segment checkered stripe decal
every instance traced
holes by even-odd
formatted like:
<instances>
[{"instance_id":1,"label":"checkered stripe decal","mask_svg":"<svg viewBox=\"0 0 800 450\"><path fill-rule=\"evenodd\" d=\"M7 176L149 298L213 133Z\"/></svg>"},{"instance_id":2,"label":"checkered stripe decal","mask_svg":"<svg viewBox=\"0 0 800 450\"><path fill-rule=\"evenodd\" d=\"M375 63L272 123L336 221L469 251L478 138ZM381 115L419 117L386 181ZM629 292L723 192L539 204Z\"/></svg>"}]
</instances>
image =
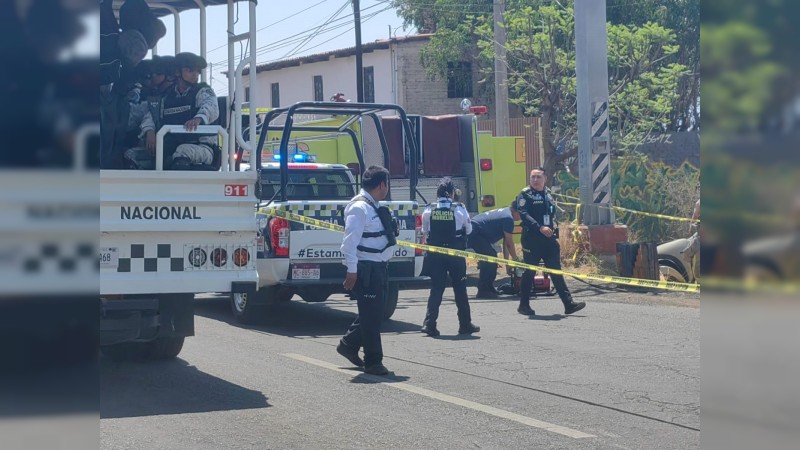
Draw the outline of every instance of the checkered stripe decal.
<instances>
[{"instance_id":1,"label":"checkered stripe decal","mask_svg":"<svg viewBox=\"0 0 800 450\"><path fill-rule=\"evenodd\" d=\"M341 216L339 210L344 210L345 205L329 204L290 204L282 206L282 208L296 214L307 216L327 218Z\"/></svg>"},{"instance_id":2,"label":"checkered stripe decal","mask_svg":"<svg viewBox=\"0 0 800 450\"><path fill-rule=\"evenodd\" d=\"M347 204L286 204L279 207L293 213L310 217L321 218L340 217ZM401 203L399 204L387 204L398 218L406 216L415 216L418 209L417 203Z\"/></svg>"},{"instance_id":3,"label":"checkered stripe decal","mask_svg":"<svg viewBox=\"0 0 800 450\"><path fill-rule=\"evenodd\" d=\"M129 257L120 257L117 272L133 272L137 273L146 272L183 272L185 268L183 250L183 246L174 246L171 244L158 244L154 245L136 244L131 244L130 247Z\"/></svg>"},{"instance_id":4,"label":"checkered stripe decal","mask_svg":"<svg viewBox=\"0 0 800 450\"><path fill-rule=\"evenodd\" d=\"M218 270L247 270L255 268L255 262L256 250L254 244L226 244L222 245L212 244L131 244L128 258L120 256L117 272L149 273L156 272L180 272ZM249 255L246 265L238 266L233 262L238 249L246 249Z\"/></svg>"},{"instance_id":5,"label":"checkered stripe decal","mask_svg":"<svg viewBox=\"0 0 800 450\"><path fill-rule=\"evenodd\" d=\"M26 247L23 251L24 255L22 259L22 271L27 274L37 275L42 274L66 274L89 273L96 274L99 269L99 263L96 244L92 243L73 243L45 242L35 246Z\"/></svg>"}]
</instances>

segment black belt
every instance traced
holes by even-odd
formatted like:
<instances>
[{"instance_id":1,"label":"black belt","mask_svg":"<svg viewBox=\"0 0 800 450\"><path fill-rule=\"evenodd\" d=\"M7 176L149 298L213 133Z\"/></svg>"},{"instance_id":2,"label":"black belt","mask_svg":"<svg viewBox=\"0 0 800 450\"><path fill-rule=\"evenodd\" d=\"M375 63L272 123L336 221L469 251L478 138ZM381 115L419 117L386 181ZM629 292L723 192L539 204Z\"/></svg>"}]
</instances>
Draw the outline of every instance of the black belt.
<instances>
[{"instance_id":1,"label":"black belt","mask_svg":"<svg viewBox=\"0 0 800 450\"><path fill-rule=\"evenodd\" d=\"M362 264L378 266L384 266L388 265L388 261L382 261L384 262L378 261L362 260L358 260L358 264Z\"/></svg>"}]
</instances>

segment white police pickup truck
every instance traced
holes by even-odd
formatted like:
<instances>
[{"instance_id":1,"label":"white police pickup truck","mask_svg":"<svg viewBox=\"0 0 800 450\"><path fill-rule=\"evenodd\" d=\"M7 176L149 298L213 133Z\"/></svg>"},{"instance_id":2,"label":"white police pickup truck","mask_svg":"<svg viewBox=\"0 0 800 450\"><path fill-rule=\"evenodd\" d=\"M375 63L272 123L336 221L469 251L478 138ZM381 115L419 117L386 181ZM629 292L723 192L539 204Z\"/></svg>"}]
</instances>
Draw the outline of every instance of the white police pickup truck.
<instances>
[{"instance_id":1,"label":"white police pickup truck","mask_svg":"<svg viewBox=\"0 0 800 450\"><path fill-rule=\"evenodd\" d=\"M272 211L279 210L344 226L343 210L358 192L359 184L356 177L365 166L359 140L345 128L364 116L372 114L383 106L402 111L395 105L336 104L307 102L271 111L265 119L265 131L261 133L255 161L262 161L259 168L259 205L255 211L258 231L256 265L258 270L259 290L254 296L246 293L234 293L231 297L232 312L238 321L252 322L263 314L263 306L290 300L295 294L307 302L323 302L332 294L345 292L342 285L346 272L340 248L343 236L341 232L316 228L310 225L275 216ZM340 116L342 125L338 133L352 136L359 167L352 169L346 165L309 162L303 154L288 155L288 138L283 140L277 154L261 154L263 142L269 131L282 131L287 138L293 132L319 131L329 136L338 132L319 125L319 121L303 124L293 124L294 114L326 114ZM389 319L395 311L401 284L421 280L422 254L411 247L397 246L389 265L389 292L383 318ZM400 241L420 242L421 212L412 192L409 200L392 200L390 184L390 198L380 203L389 207L398 223ZM284 125L271 125L280 116L286 121Z\"/></svg>"}]
</instances>

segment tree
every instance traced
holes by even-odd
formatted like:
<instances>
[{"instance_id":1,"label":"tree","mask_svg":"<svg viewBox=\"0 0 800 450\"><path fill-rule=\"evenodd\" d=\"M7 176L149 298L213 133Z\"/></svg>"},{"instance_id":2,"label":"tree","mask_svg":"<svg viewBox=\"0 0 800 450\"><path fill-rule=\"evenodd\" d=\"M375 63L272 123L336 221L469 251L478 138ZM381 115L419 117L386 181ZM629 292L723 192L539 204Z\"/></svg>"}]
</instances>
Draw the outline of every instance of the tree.
<instances>
[{"instance_id":1,"label":"tree","mask_svg":"<svg viewBox=\"0 0 800 450\"><path fill-rule=\"evenodd\" d=\"M508 84L510 101L520 107L524 115L541 117L546 171L551 175L564 167L564 161L577 154L575 51L573 1L507 0L506 12ZM623 151L636 145L647 133L669 130L678 96L678 81L687 74L687 66L671 61L679 50L674 32L654 22L648 22L641 25L609 24L608 39L611 137ZM487 91L492 91L493 68L494 49L491 0L474 1L454 10L452 0L404 0L400 13L411 23L417 24L417 17L423 17L428 31L436 31L435 35L421 52L420 58L430 77L446 76L449 62L468 60L477 64L485 76L484 85Z\"/></svg>"},{"instance_id":2,"label":"tree","mask_svg":"<svg viewBox=\"0 0 800 450\"><path fill-rule=\"evenodd\" d=\"M674 109L668 116L670 121L669 131L699 130L700 124L700 0L638 0L633 8L630 0L607 0L607 21L615 25L633 25L642 26L650 22L655 22L674 32L676 37L676 44L680 46L679 51L669 58L667 62L674 62L686 66L688 72L679 80L678 95Z\"/></svg>"}]
</instances>

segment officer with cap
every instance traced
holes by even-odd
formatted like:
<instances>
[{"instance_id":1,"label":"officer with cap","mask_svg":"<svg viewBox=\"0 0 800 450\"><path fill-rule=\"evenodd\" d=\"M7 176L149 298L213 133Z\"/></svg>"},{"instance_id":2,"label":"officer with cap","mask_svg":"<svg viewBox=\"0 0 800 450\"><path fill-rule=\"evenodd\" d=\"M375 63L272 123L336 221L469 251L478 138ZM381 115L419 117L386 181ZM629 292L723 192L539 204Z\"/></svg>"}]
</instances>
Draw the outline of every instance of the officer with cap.
<instances>
[{"instance_id":1,"label":"officer with cap","mask_svg":"<svg viewBox=\"0 0 800 450\"><path fill-rule=\"evenodd\" d=\"M459 334L470 334L480 331L480 327L472 324L466 286L466 261L464 257L454 256L430 251L427 256L432 285L427 305L427 313L421 331L432 337L441 335L436 325L448 275L452 281L459 323ZM452 181L448 176L441 180L437 190L437 203L428 206L422 216L422 231L428 245L453 249L462 250L466 249L466 235L473 231L468 212L461 203L453 203L452 199L455 189Z\"/></svg>"},{"instance_id":2,"label":"officer with cap","mask_svg":"<svg viewBox=\"0 0 800 450\"><path fill-rule=\"evenodd\" d=\"M530 171L529 185L524 188L518 196L516 201L523 228L521 240L523 252L523 259L526 264L537 265L543 260L546 268L561 269L560 252L560 246L557 240L558 236L558 231L556 219L556 203L546 185L546 177L544 169L540 167ZM571 314L582 309L586 306L584 302L574 302L562 275L551 274L551 278L565 309L565 314ZM518 312L524 315L534 315L535 311L530 306L529 302L533 279L533 271L525 270L521 282L520 302Z\"/></svg>"},{"instance_id":3,"label":"officer with cap","mask_svg":"<svg viewBox=\"0 0 800 450\"><path fill-rule=\"evenodd\" d=\"M175 55L174 64L177 76L174 88L167 89L158 115L158 119L154 120L151 112L145 117L147 132L152 132L153 137L157 131L155 125L158 121L162 125L183 125L187 131L195 131L199 125L207 125L216 121L219 116L219 108L216 95L210 86L199 81L200 72L208 66L205 59L193 53L185 52ZM172 146L176 146L174 153L165 162L165 167L174 170L186 170L195 165L210 165L214 160L214 152L219 152L216 135L210 136L191 134L175 134L169 138Z\"/></svg>"},{"instance_id":4,"label":"officer with cap","mask_svg":"<svg viewBox=\"0 0 800 450\"><path fill-rule=\"evenodd\" d=\"M365 373L376 375L387 375L389 370L382 364L383 355L380 331L388 288L388 262L392 255L398 232L390 210L385 206L379 206L379 202L387 196L389 188L389 171L382 166L371 166L363 173L361 193L353 198L344 210L345 228L341 249L346 267L346 275L343 286L357 302L358 316L341 339L336 351L353 364L364 369ZM363 346L364 359L359 358L358 351Z\"/></svg>"}]
</instances>

